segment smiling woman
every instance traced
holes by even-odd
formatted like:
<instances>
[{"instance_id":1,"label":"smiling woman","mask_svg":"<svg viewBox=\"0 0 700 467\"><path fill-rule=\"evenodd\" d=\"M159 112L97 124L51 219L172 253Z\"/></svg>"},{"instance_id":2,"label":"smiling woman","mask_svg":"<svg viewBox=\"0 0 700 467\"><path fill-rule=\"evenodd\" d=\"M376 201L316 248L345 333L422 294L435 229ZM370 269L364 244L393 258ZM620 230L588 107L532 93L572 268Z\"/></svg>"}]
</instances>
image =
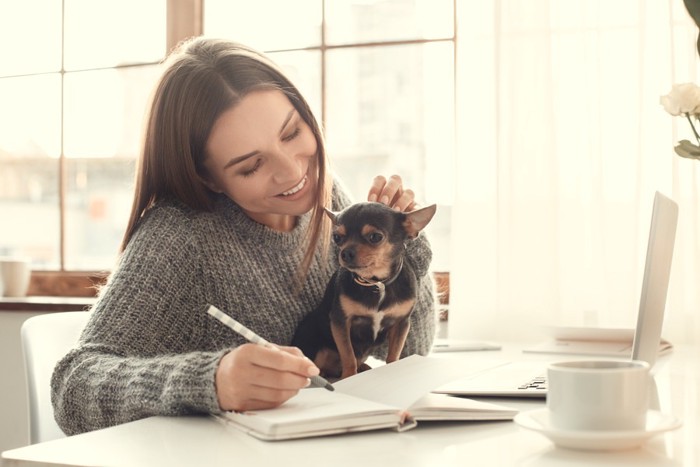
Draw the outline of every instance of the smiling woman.
<instances>
[{"instance_id":1,"label":"smiling woman","mask_svg":"<svg viewBox=\"0 0 700 467\"><path fill-rule=\"evenodd\" d=\"M324 209L341 210L353 202L335 176L330 176L319 125L301 93L267 56L236 42L200 37L181 43L166 60L148 112L143 150L139 159L133 206L119 261L98 297L78 347L60 360L52 380L52 398L58 423L66 433L73 434L151 416L258 409L279 406L308 384L320 370L295 347L289 347L298 323L320 302L338 260L330 243L330 224ZM435 332L435 314L432 276L427 272L433 255L426 237L422 232L401 246L416 275L416 299L402 356L429 353ZM414 207L414 193L396 174L388 178L380 175L367 182L367 199L376 199L401 213ZM211 324L204 312L212 303L281 348L271 349L244 343L241 337ZM387 345L373 349L373 355L386 359Z\"/></svg>"},{"instance_id":2,"label":"smiling woman","mask_svg":"<svg viewBox=\"0 0 700 467\"><path fill-rule=\"evenodd\" d=\"M224 193L236 201L246 214L260 223L281 231L289 231L296 225L296 217L310 210L314 204L317 185L317 163L315 157L318 150L318 143L311 128L301 117L282 91L264 89L247 94L236 106L221 115L213 128L206 148L207 156L203 164L206 170L205 181L208 187L217 193Z\"/></svg>"}]
</instances>

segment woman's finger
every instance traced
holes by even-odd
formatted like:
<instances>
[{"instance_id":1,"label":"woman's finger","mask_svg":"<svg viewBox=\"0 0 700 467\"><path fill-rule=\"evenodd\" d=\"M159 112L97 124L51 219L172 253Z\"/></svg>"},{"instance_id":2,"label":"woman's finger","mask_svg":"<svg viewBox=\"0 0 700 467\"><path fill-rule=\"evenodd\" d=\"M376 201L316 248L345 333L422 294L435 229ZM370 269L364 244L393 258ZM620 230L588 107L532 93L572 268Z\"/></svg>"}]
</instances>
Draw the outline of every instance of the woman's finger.
<instances>
[{"instance_id":1,"label":"woman's finger","mask_svg":"<svg viewBox=\"0 0 700 467\"><path fill-rule=\"evenodd\" d=\"M387 182L386 177L379 175L373 179L368 195L368 201L373 202L378 202L383 189Z\"/></svg>"}]
</instances>

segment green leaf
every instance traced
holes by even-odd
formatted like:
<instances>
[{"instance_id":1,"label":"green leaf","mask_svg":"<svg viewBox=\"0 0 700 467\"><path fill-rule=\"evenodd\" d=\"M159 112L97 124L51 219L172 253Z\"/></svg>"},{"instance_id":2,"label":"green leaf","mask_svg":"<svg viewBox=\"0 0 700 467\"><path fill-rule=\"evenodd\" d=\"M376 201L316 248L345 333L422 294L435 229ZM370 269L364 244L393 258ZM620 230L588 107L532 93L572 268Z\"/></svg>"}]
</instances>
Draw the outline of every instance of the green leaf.
<instances>
[{"instance_id":1,"label":"green leaf","mask_svg":"<svg viewBox=\"0 0 700 467\"><path fill-rule=\"evenodd\" d=\"M694 144L687 140L681 140L677 146L675 146L674 150L678 155L682 157L691 159L700 160L700 147Z\"/></svg>"},{"instance_id":2,"label":"green leaf","mask_svg":"<svg viewBox=\"0 0 700 467\"><path fill-rule=\"evenodd\" d=\"M700 155L700 146L697 145L688 140L683 140L679 141L679 146L680 146L686 151L692 154L696 154Z\"/></svg>"}]
</instances>

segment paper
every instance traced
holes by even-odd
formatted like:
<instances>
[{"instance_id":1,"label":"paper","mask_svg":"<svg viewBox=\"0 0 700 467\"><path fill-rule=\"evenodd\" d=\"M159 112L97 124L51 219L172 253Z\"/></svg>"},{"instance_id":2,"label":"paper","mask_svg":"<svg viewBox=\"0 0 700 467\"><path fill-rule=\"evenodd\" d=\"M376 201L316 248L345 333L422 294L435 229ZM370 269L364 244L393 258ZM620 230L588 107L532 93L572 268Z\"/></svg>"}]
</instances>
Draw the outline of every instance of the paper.
<instances>
[{"instance_id":1,"label":"paper","mask_svg":"<svg viewBox=\"0 0 700 467\"><path fill-rule=\"evenodd\" d=\"M465 376L474 371L470 368L466 368L456 360L425 357L413 355L389 364L381 366L334 383L335 390L342 393L349 394L364 399L400 408L407 408L424 395L432 390L446 383Z\"/></svg>"},{"instance_id":2,"label":"paper","mask_svg":"<svg viewBox=\"0 0 700 467\"><path fill-rule=\"evenodd\" d=\"M219 417L238 429L264 440L288 439L377 429L390 427L401 432L416 426L416 420L508 420L513 418L517 412L508 408L444 395L430 394L431 390L448 382L465 376L475 371L475 365L466 365L460 359L447 359L412 356L393 363L383 365L335 383L333 392L318 388L305 389L278 408L243 412L228 412ZM480 369L486 364L482 362L476 366Z\"/></svg>"}]
</instances>

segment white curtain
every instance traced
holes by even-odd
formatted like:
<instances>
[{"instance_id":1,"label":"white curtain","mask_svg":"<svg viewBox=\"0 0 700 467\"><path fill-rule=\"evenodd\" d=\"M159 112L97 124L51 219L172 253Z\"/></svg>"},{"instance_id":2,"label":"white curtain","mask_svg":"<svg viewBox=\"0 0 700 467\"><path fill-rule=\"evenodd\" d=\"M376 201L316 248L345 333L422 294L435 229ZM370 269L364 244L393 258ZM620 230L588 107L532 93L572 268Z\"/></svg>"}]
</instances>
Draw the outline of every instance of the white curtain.
<instances>
[{"instance_id":1,"label":"white curtain","mask_svg":"<svg viewBox=\"0 0 700 467\"><path fill-rule=\"evenodd\" d=\"M455 171L456 201L453 211L449 337L485 339L530 339L540 335L546 325L634 327L638 307L654 192L658 190L677 201L681 206L663 336L675 342L700 342L700 161L687 160L674 155L673 146L679 139L693 138L686 120L668 115L659 104L659 97L669 92L673 83L698 82L697 29L680 0L495 0L491 2L458 0L457 140L458 154Z\"/></svg>"}]
</instances>

